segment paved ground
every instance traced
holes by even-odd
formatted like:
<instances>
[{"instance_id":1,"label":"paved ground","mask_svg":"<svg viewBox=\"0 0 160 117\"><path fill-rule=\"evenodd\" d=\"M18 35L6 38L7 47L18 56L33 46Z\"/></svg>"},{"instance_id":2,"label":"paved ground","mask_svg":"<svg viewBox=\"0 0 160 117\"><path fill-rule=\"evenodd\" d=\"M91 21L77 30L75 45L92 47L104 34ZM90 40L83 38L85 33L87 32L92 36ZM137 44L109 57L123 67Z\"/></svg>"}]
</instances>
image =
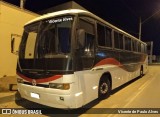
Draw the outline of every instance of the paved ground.
<instances>
[{"instance_id":1,"label":"paved ground","mask_svg":"<svg viewBox=\"0 0 160 117\"><path fill-rule=\"evenodd\" d=\"M160 115L160 114L109 114L106 112L110 109L112 110L110 111L115 111L120 113L123 108L132 108L133 111L140 111L137 109L142 108L146 108L151 109L152 113L156 113L158 111L153 109L156 108L160 108L160 65L152 65L154 66L149 66L149 69L148 74L141 78L138 78L132 82L125 85L113 91L110 97L100 102L96 100L89 104L84 107L89 107L89 109L81 110L67 111L51 108L41 105L25 100L19 101L15 101L16 97L14 96L17 95L16 91L10 91L0 92L0 108L32 108L30 107L36 108L40 108L49 109L51 110L53 114L51 115L45 115L47 114L39 115L28 115L31 117L38 117L55 116L53 117L60 116L76 116L87 117L91 116L100 117L133 117L131 116L140 117L159 117ZM10 117L14 117L21 116L23 115L6 115L5 116ZM143 109L142 111L141 109L141 113L148 113L148 110ZM70 112L79 112L79 114L75 114L69 115ZM61 113L65 115L63 115L55 114L53 113ZM120 108L119 111L114 109L116 108ZM1 115L0 116L0 117L4 117L4 115ZM109 108L108 110L104 108ZM127 111L128 113L131 109ZM101 114L96 114L96 113L100 113Z\"/></svg>"}]
</instances>

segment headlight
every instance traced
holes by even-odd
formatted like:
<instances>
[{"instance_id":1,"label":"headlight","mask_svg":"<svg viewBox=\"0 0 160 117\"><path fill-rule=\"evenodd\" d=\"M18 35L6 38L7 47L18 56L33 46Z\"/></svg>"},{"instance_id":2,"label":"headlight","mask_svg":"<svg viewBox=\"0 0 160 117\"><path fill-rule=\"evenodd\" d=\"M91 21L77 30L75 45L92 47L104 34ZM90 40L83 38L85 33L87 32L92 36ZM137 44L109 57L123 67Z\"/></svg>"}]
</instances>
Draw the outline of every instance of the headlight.
<instances>
[{"instance_id":1,"label":"headlight","mask_svg":"<svg viewBox=\"0 0 160 117\"><path fill-rule=\"evenodd\" d=\"M17 82L19 83L23 83L23 79L19 78L17 78Z\"/></svg>"},{"instance_id":2,"label":"headlight","mask_svg":"<svg viewBox=\"0 0 160 117\"><path fill-rule=\"evenodd\" d=\"M49 83L49 87L52 88L59 89L66 90L70 89L70 84L68 83Z\"/></svg>"}]
</instances>

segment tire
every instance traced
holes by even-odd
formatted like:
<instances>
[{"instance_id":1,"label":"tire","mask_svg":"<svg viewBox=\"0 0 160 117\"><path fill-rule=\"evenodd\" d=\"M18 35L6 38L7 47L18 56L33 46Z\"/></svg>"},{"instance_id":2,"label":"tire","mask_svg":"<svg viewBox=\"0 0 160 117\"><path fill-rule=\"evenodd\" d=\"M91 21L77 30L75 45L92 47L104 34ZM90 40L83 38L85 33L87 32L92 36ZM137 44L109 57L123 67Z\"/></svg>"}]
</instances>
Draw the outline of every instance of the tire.
<instances>
[{"instance_id":1,"label":"tire","mask_svg":"<svg viewBox=\"0 0 160 117\"><path fill-rule=\"evenodd\" d=\"M144 77L143 76L143 67L141 67L140 72L140 78Z\"/></svg>"},{"instance_id":2,"label":"tire","mask_svg":"<svg viewBox=\"0 0 160 117\"><path fill-rule=\"evenodd\" d=\"M102 100L108 97L109 97L111 89L111 84L109 79L107 78L102 78L99 83L98 97L101 101Z\"/></svg>"},{"instance_id":3,"label":"tire","mask_svg":"<svg viewBox=\"0 0 160 117\"><path fill-rule=\"evenodd\" d=\"M23 99L20 94L18 90L15 95L15 100L18 101L23 101Z\"/></svg>"}]
</instances>

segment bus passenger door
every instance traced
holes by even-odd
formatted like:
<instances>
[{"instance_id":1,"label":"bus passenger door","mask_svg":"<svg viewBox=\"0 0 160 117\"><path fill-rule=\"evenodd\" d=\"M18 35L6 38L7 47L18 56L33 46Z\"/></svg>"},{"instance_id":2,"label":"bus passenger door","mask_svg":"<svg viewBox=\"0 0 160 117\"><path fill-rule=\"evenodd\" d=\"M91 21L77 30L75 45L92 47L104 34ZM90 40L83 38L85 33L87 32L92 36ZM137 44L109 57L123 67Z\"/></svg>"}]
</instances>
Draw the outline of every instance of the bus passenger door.
<instances>
[{"instance_id":1,"label":"bus passenger door","mask_svg":"<svg viewBox=\"0 0 160 117\"><path fill-rule=\"evenodd\" d=\"M78 63L80 67L81 65L81 70L85 70L90 69L93 67L94 61L94 53L95 37L95 29L94 22L90 21L85 18L80 18L79 21L78 33L77 37L78 41L78 52L79 50L78 54L79 58L78 56Z\"/></svg>"},{"instance_id":2,"label":"bus passenger door","mask_svg":"<svg viewBox=\"0 0 160 117\"><path fill-rule=\"evenodd\" d=\"M95 99L98 97L98 86L99 79L97 71L93 71L91 70L94 65L95 57L95 22L93 19L86 17L80 17L79 20L77 30L77 46L75 56L75 67L77 72L75 72L75 75L78 79L78 90L79 90L84 93L82 95L83 104L86 104Z\"/></svg>"}]
</instances>

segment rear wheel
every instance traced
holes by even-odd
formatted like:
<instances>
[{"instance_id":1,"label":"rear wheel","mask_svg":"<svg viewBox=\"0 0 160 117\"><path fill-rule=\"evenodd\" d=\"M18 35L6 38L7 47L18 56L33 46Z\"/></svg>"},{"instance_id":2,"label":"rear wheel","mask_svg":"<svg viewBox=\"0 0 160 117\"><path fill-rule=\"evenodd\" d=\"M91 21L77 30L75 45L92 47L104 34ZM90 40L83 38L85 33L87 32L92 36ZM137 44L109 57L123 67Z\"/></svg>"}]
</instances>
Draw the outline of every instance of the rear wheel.
<instances>
[{"instance_id":1,"label":"rear wheel","mask_svg":"<svg viewBox=\"0 0 160 117\"><path fill-rule=\"evenodd\" d=\"M140 77L143 77L143 67L141 67L140 72Z\"/></svg>"},{"instance_id":2,"label":"rear wheel","mask_svg":"<svg viewBox=\"0 0 160 117\"><path fill-rule=\"evenodd\" d=\"M109 79L107 78L103 78L100 80L99 87L99 91L98 95L99 93L99 98L100 100L104 99L110 95L111 88L111 84Z\"/></svg>"}]
</instances>

